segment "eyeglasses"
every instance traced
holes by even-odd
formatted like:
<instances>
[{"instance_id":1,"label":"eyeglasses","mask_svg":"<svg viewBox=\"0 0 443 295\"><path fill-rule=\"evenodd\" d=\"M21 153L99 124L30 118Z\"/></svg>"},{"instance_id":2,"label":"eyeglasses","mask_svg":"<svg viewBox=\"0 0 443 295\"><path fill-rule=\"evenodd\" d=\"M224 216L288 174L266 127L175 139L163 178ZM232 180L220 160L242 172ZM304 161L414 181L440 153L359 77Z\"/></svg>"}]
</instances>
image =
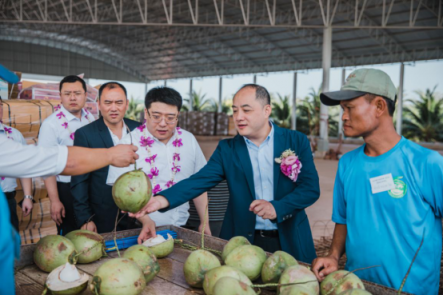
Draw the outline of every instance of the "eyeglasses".
<instances>
[{"instance_id":1,"label":"eyeglasses","mask_svg":"<svg viewBox=\"0 0 443 295\"><path fill-rule=\"evenodd\" d=\"M74 92L66 92L62 93L62 96L67 97L71 97L73 95L77 98L78 98L85 94L85 92L76 91Z\"/></svg>"},{"instance_id":2,"label":"eyeglasses","mask_svg":"<svg viewBox=\"0 0 443 295\"><path fill-rule=\"evenodd\" d=\"M169 115L163 116L155 114L151 115L148 110L147 112L149 117L151 118L153 123L159 123L164 119L167 125L168 124L174 124L176 123L178 119L178 115Z\"/></svg>"}]
</instances>

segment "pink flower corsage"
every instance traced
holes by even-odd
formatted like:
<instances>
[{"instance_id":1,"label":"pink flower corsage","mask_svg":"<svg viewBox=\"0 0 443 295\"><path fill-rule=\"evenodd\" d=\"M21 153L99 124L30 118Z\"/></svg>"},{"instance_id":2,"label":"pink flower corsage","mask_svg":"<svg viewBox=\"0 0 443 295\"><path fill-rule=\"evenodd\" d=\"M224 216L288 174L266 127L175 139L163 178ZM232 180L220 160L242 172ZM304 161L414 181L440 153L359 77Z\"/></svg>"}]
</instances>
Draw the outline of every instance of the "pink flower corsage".
<instances>
[{"instance_id":1,"label":"pink flower corsage","mask_svg":"<svg viewBox=\"0 0 443 295\"><path fill-rule=\"evenodd\" d=\"M296 182L302 167L302 164L296 155L292 150L288 149L288 150L284 151L280 157L275 159L276 163L280 164L280 168L283 174L288 177L294 182Z\"/></svg>"}]
</instances>

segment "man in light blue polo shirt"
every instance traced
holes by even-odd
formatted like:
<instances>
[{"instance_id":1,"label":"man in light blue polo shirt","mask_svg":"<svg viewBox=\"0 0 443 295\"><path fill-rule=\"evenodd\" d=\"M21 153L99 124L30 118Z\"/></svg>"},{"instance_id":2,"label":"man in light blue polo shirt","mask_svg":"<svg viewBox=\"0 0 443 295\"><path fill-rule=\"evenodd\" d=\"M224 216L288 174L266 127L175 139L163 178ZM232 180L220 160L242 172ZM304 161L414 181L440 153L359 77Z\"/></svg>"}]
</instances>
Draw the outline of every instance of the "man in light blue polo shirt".
<instances>
[{"instance_id":1,"label":"man in light blue polo shirt","mask_svg":"<svg viewBox=\"0 0 443 295\"><path fill-rule=\"evenodd\" d=\"M321 95L322 104L331 105L340 105L343 109L343 123L345 135L351 137L362 136L365 142L363 146L344 155L340 160L335 182L332 220L336 223L332 245L328 256L313 260L313 269L319 280L337 269L339 259L346 249L347 260L346 269L350 270L377 265L379 266L356 272L360 278L390 287L399 289L417 250L423 242L402 291L415 294L438 294L442 246L443 184L443 157L438 153L422 147L397 134L393 124L392 116L395 108L396 88L386 73L373 69L360 69L351 73L341 91L325 93Z\"/></svg>"}]
</instances>

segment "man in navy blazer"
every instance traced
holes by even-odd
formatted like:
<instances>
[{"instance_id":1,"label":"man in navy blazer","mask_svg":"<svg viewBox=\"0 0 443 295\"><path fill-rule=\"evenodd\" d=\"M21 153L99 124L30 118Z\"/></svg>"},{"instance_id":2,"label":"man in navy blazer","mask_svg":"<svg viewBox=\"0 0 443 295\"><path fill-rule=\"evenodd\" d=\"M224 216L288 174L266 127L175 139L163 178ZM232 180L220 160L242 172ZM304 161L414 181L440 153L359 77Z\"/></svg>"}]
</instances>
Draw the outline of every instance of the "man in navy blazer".
<instances>
[{"instance_id":1,"label":"man in navy blazer","mask_svg":"<svg viewBox=\"0 0 443 295\"><path fill-rule=\"evenodd\" d=\"M106 181L108 174L109 166L89 173L72 177L71 184L71 192L74 199L74 210L78 227L100 233L110 232L114 230L116 217L118 209L112 197L112 187L107 185ZM127 134L128 130L132 131L141 124L135 121L124 118L125 113L128 107L128 102L125 87L117 82L109 82L102 85L99 90L99 108L102 116L98 120L79 129L75 132L74 146L78 146L92 148L109 148L115 146L123 136ZM135 228L135 219L125 216L118 225L117 229L120 230ZM141 221L144 225L146 231L155 230L155 223L151 222L149 216L144 216Z\"/></svg>"},{"instance_id":2,"label":"man in navy blazer","mask_svg":"<svg viewBox=\"0 0 443 295\"><path fill-rule=\"evenodd\" d=\"M239 134L232 139L222 140L205 167L189 178L178 183L155 197L139 212L132 216L139 216L158 210L169 210L197 196L215 186L225 178L228 182L230 197L220 236L224 239L229 239L235 236L244 236L252 243L271 253L281 249L291 254L298 260L309 262L316 257L312 236L308 219L304 209L313 204L319 197L319 178L314 164L309 141L305 135L296 131L280 128L268 121L271 113L270 96L266 89L256 84L249 84L242 87L236 94L233 101L233 113L235 125ZM274 160L280 157L284 151L291 149L303 165L295 182L281 172L280 164Z\"/></svg>"}]
</instances>

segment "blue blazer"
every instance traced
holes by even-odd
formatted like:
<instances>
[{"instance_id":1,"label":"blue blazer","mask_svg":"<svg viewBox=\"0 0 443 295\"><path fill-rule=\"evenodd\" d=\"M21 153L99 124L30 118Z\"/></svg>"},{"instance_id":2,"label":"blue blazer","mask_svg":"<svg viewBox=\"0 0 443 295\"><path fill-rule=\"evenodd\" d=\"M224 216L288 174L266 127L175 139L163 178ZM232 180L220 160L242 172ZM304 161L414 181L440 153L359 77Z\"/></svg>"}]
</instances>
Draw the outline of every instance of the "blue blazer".
<instances>
[{"instance_id":1,"label":"blue blazer","mask_svg":"<svg viewBox=\"0 0 443 295\"><path fill-rule=\"evenodd\" d=\"M77 224L80 228L93 215L92 221L96 224L99 233L105 233L114 230L116 215L118 209L112 197L112 187L106 184L109 166L81 175L71 177L71 193L73 197L74 208ZM114 146L108 127L106 126L102 117L97 120L75 131L74 146L93 148L109 148ZM118 230L122 230L127 229L135 220L126 217L119 223ZM129 119L124 119L125 123L131 131L140 125L140 123Z\"/></svg>"},{"instance_id":2,"label":"blue blazer","mask_svg":"<svg viewBox=\"0 0 443 295\"><path fill-rule=\"evenodd\" d=\"M224 239L229 239L235 236L244 236L253 244L256 219L256 215L249 211L249 206L255 199L255 193L252 166L245 140L242 136L238 135L231 139L222 140L205 167L189 178L178 183L160 194L168 199L170 206L160 211L166 211L176 207L200 195L218 184L222 180L226 179L229 187L230 197L221 232L220 237ZM277 223L282 250L288 252L298 260L309 263L316 257L309 221L304 209L316 202L320 194L318 175L314 164L309 141L306 135L299 132L281 128L274 125L275 130L274 139L274 155L268 155L274 158L280 157L283 151L290 149L296 153L302 164L301 171L296 182L293 182L280 171L280 165L274 162L274 201L271 202L276 210L277 217L273 222Z\"/></svg>"}]
</instances>

